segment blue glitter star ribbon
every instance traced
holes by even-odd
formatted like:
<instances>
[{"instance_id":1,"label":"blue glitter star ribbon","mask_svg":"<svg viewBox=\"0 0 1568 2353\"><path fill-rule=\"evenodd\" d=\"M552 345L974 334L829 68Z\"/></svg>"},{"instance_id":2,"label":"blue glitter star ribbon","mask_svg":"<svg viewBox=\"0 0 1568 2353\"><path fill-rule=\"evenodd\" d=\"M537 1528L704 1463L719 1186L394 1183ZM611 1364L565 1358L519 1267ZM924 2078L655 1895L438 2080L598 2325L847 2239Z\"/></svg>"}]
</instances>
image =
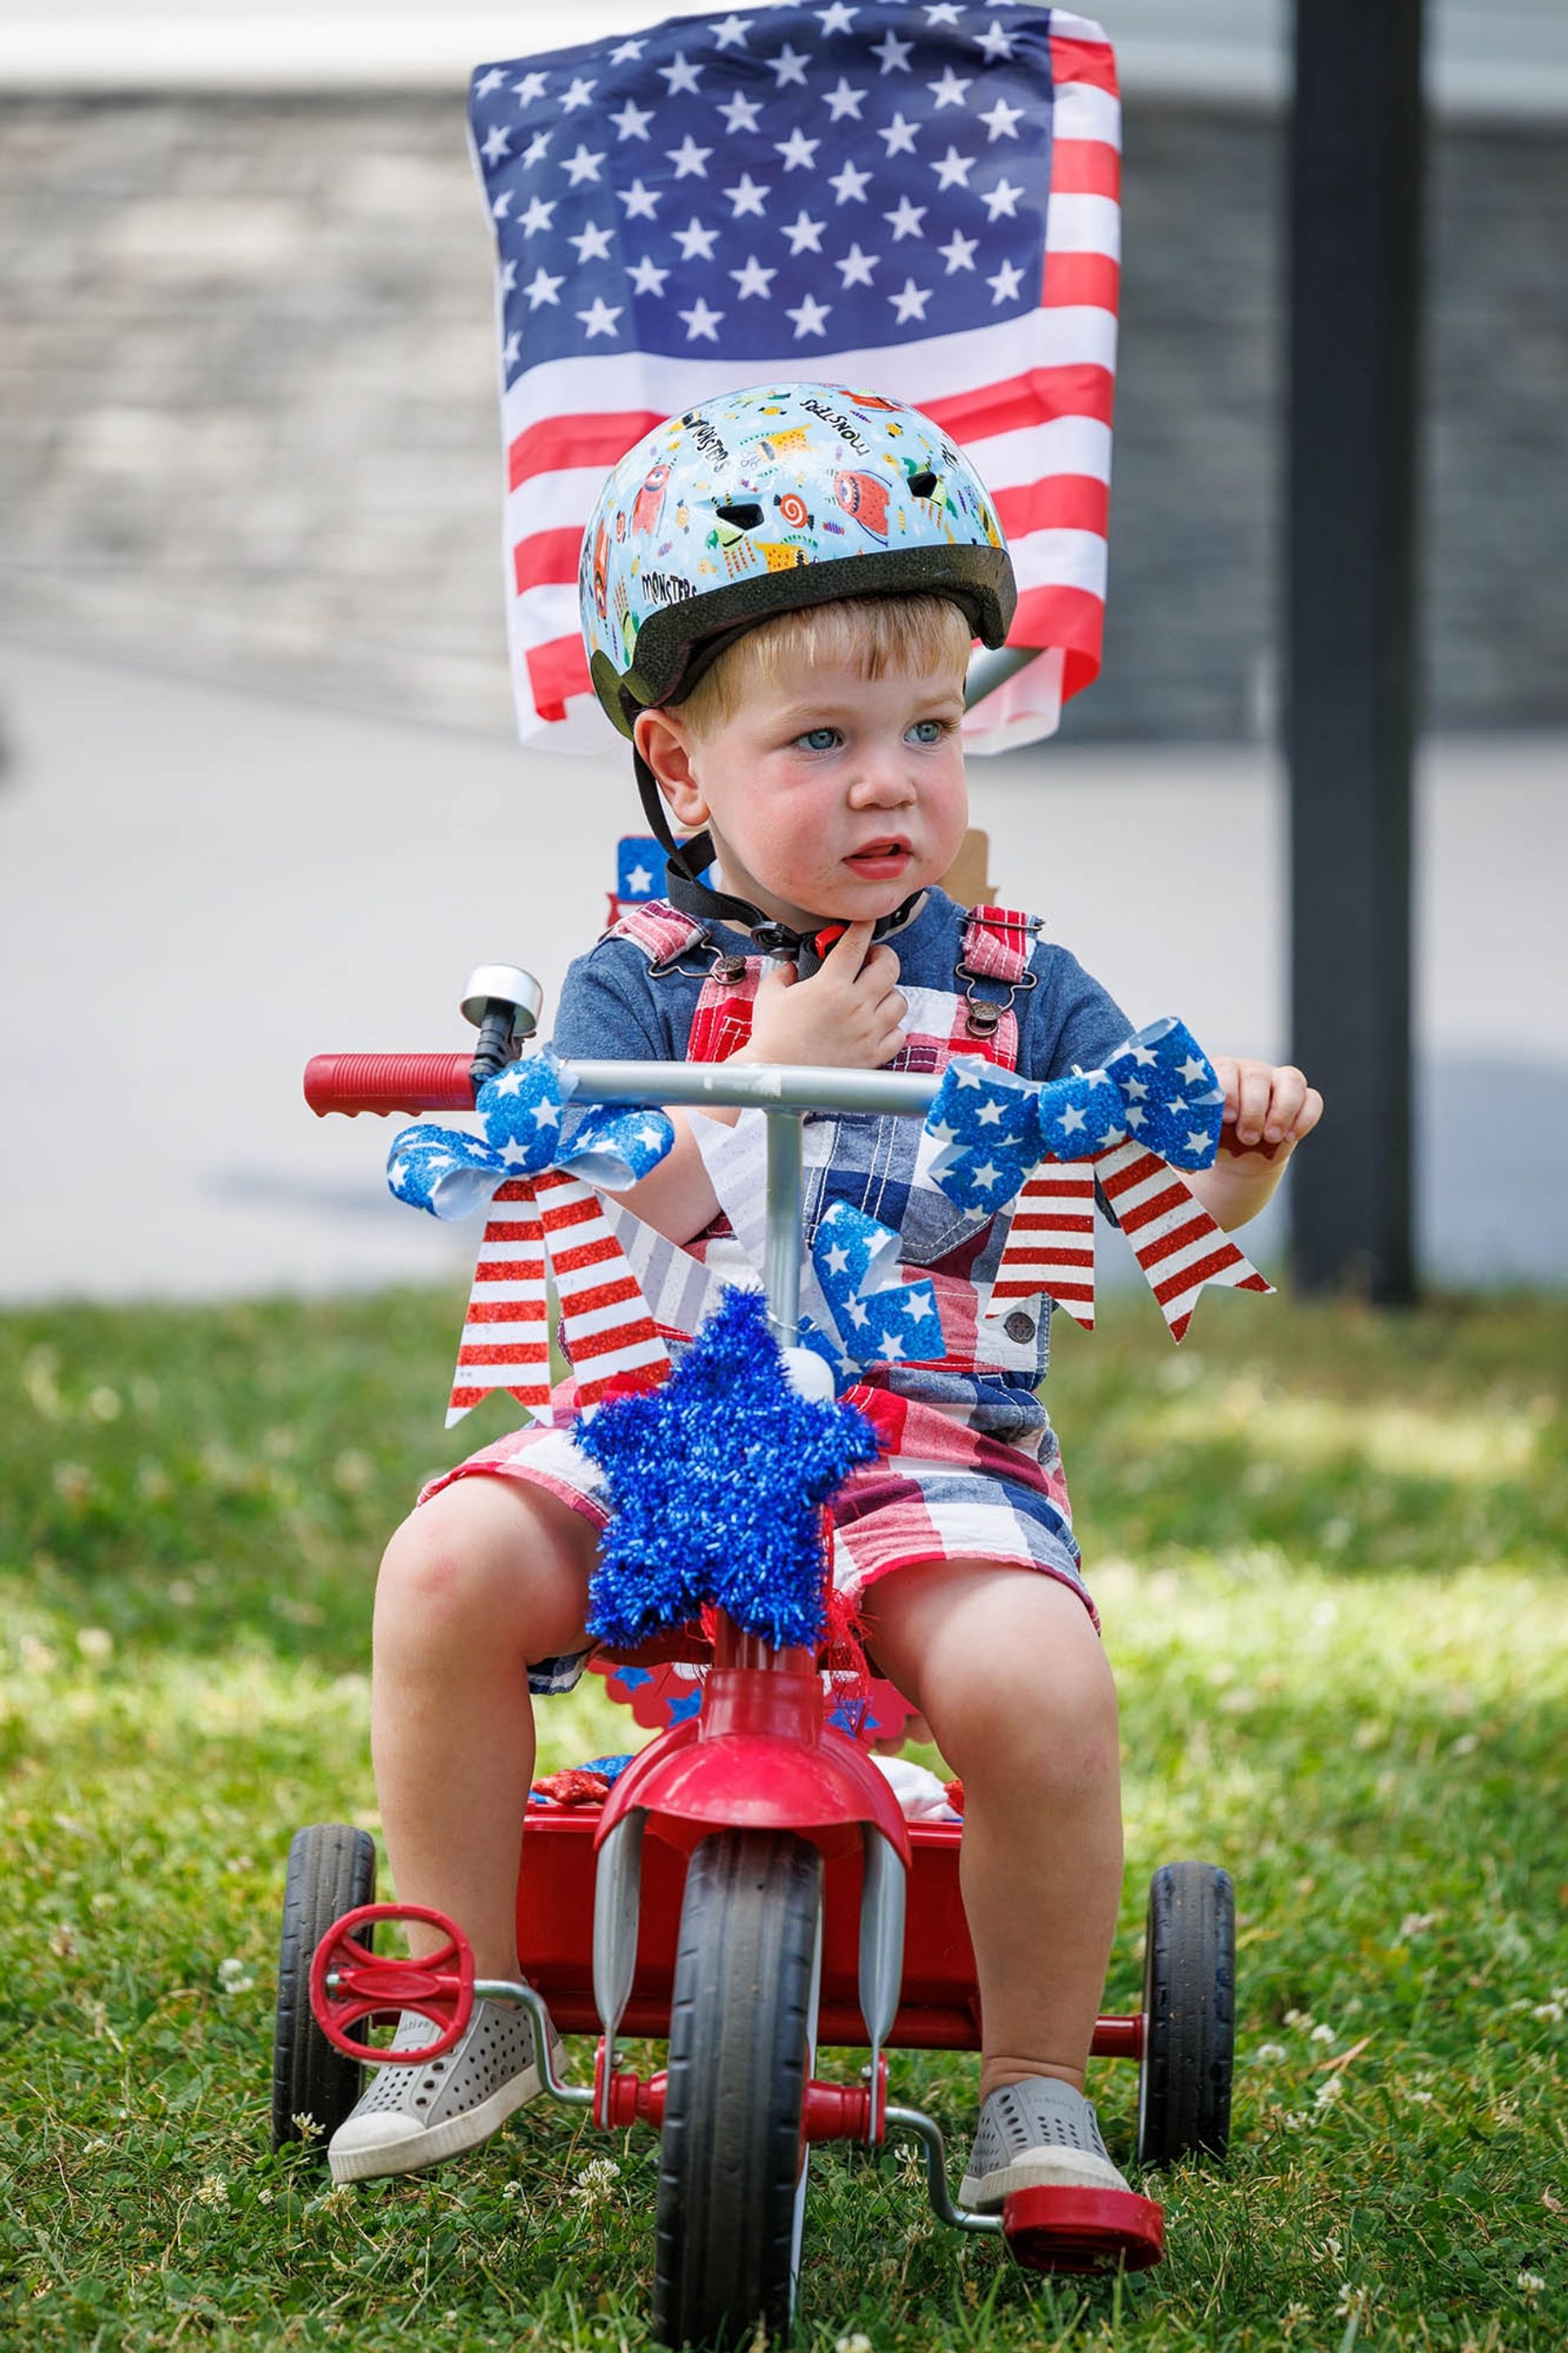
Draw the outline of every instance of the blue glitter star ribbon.
<instances>
[{"instance_id":1,"label":"blue glitter star ribbon","mask_svg":"<svg viewBox=\"0 0 1568 2353\"><path fill-rule=\"evenodd\" d=\"M802 1317L800 1341L827 1361L841 1378L851 1378L870 1366L941 1361L944 1349L935 1293L929 1280L902 1281L898 1233L847 1203L838 1200L824 1213L811 1248L813 1271L832 1326L826 1332L808 1317Z\"/></svg>"},{"instance_id":2,"label":"blue glitter star ribbon","mask_svg":"<svg viewBox=\"0 0 1568 2353\"><path fill-rule=\"evenodd\" d=\"M1047 1293L1086 1325L1093 1322L1093 1274L1089 1209L1095 1182L1110 1202L1175 1338L1182 1338L1205 1282L1267 1292L1270 1287L1220 1229L1177 1172L1206 1169L1216 1157L1225 1098L1215 1071L1184 1025L1169 1017L1137 1032L1098 1070L1040 1084L972 1057L951 1062L927 1119L927 1132L938 1146L930 1177L947 1197L966 1209L1001 1212L1023 1196L993 1285L990 1314ZM1069 1188L1041 1176L1046 1164L1081 1165L1081 1181Z\"/></svg>"},{"instance_id":3,"label":"blue glitter star ribbon","mask_svg":"<svg viewBox=\"0 0 1568 2353\"><path fill-rule=\"evenodd\" d=\"M823 1508L855 1466L876 1460L879 1443L868 1421L852 1407L802 1398L787 1380L762 1293L731 1286L665 1383L651 1395L615 1398L574 1426L575 1443L604 1471L612 1509L590 1591L587 1625L597 1639L626 1648L695 1618L709 1602L728 1612L744 1630L779 1647L815 1644L823 1625L826 1559Z\"/></svg>"},{"instance_id":4,"label":"blue glitter star ribbon","mask_svg":"<svg viewBox=\"0 0 1568 2353\"><path fill-rule=\"evenodd\" d=\"M447 1415L448 1428L494 1389L504 1388L531 1411L542 1414L550 1405L547 1275L554 1277L580 1403L595 1402L612 1387L659 1377L669 1365L641 1291L595 1190L624 1191L659 1163L671 1148L674 1129L663 1112L601 1106L571 1113L572 1073L546 1049L504 1069L482 1087L476 1101L484 1135L422 1124L405 1130L393 1142L387 1176L395 1197L447 1221L489 1205Z\"/></svg>"}]
</instances>

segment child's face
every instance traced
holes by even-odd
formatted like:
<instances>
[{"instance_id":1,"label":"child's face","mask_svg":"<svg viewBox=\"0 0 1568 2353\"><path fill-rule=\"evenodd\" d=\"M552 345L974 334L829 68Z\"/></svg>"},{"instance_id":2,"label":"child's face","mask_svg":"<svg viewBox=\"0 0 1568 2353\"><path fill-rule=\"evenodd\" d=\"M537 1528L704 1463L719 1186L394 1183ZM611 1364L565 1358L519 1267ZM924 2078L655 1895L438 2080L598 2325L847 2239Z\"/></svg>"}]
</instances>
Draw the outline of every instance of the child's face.
<instances>
[{"instance_id":1,"label":"child's face","mask_svg":"<svg viewBox=\"0 0 1568 2353\"><path fill-rule=\"evenodd\" d=\"M835 667L817 662L786 674L774 686L758 679L733 717L699 736L682 721L679 707L642 715L637 736L682 828L710 827L726 888L798 929L813 917L859 922L891 913L910 892L941 880L962 842L968 818L963 749L963 678L948 666L926 673L895 670L869 681L852 665Z\"/></svg>"}]
</instances>

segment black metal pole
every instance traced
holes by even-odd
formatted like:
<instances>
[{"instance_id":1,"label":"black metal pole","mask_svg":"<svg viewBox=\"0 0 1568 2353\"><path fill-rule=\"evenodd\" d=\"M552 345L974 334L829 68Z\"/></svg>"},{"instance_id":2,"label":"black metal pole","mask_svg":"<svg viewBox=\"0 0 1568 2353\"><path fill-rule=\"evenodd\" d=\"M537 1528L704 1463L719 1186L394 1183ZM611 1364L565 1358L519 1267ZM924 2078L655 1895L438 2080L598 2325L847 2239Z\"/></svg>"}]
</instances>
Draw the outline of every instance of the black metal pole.
<instances>
[{"instance_id":1,"label":"black metal pole","mask_svg":"<svg viewBox=\"0 0 1568 2353\"><path fill-rule=\"evenodd\" d=\"M1379 1303L1408 1301L1415 1285L1411 1228L1411 764L1415 691L1415 523L1423 133L1421 84L1422 0L1297 0L1290 171L1286 745L1290 784L1292 1057L1326 1095L1325 1123L1302 1155L1292 1198L1296 1278L1308 1291L1351 1286Z\"/></svg>"}]
</instances>

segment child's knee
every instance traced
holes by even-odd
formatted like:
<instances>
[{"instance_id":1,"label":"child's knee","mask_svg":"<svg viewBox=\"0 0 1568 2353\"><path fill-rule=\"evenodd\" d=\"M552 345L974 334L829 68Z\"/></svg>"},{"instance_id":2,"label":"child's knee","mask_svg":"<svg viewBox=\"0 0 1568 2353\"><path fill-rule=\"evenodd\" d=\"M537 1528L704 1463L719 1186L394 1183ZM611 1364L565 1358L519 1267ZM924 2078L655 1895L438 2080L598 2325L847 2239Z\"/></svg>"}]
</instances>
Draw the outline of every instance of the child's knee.
<instances>
[{"instance_id":1,"label":"child's knee","mask_svg":"<svg viewBox=\"0 0 1568 2353\"><path fill-rule=\"evenodd\" d=\"M575 1548L527 1493L514 1487L493 1494L494 1482L463 1481L415 1511L395 1531L384 1554L377 1582L375 1616L378 1642L411 1640L424 1645L482 1639L505 1644L521 1643L529 1656L567 1647L580 1626L587 1577L574 1556Z\"/></svg>"}]
</instances>

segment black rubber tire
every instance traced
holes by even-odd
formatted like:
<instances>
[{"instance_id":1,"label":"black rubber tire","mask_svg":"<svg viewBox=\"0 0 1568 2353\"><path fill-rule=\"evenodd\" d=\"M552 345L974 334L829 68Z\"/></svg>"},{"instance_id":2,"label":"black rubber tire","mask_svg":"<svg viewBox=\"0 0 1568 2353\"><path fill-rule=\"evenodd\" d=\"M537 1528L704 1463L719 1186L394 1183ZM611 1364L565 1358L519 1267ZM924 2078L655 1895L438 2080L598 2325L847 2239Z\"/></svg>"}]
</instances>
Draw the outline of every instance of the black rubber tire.
<instances>
[{"instance_id":1,"label":"black rubber tire","mask_svg":"<svg viewBox=\"0 0 1568 2353\"><path fill-rule=\"evenodd\" d=\"M1143 2007L1146 2036L1140 2081L1138 2158L1146 2167L1165 2167L1194 2154L1223 2159L1228 2147L1235 2036L1235 1928L1233 1883L1226 1871L1201 1862L1184 1862L1160 1867L1152 1880L1147 1924Z\"/></svg>"},{"instance_id":2,"label":"black rubber tire","mask_svg":"<svg viewBox=\"0 0 1568 2353\"><path fill-rule=\"evenodd\" d=\"M659 2343L718 2353L750 2345L761 2321L770 2348L787 2345L792 2317L796 2189L803 2158L801 2115L811 2055L813 1977L822 1898L822 1858L816 1847L792 1833L728 1831L707 1837L692 1853L687 1878L675 1968L657 2215L654 2334Z\"/></svg>"},{"instance_id":3,"label":"black rubber tire","mask_svg":"<svg viewBox=\"0 0 1568 2353\"><path fill-rule=\"evenodd\" d=\"M362 2089L363 2067L335 2050L317 2026L310 2010L309 1984L311 1961L320 1939L342 1915L375 1899L376 1856L374 1840L364 1831L340 1824L318 1824L299 1831L291 1841L287 1868L279 1973L271 2095L271 2145L274 2149L306 2138L294 2119L307 2114L320 2129L309 2138L313 2152L324 2158L328 2140L357 2103Z\"/></svg>"}]
</instances>

